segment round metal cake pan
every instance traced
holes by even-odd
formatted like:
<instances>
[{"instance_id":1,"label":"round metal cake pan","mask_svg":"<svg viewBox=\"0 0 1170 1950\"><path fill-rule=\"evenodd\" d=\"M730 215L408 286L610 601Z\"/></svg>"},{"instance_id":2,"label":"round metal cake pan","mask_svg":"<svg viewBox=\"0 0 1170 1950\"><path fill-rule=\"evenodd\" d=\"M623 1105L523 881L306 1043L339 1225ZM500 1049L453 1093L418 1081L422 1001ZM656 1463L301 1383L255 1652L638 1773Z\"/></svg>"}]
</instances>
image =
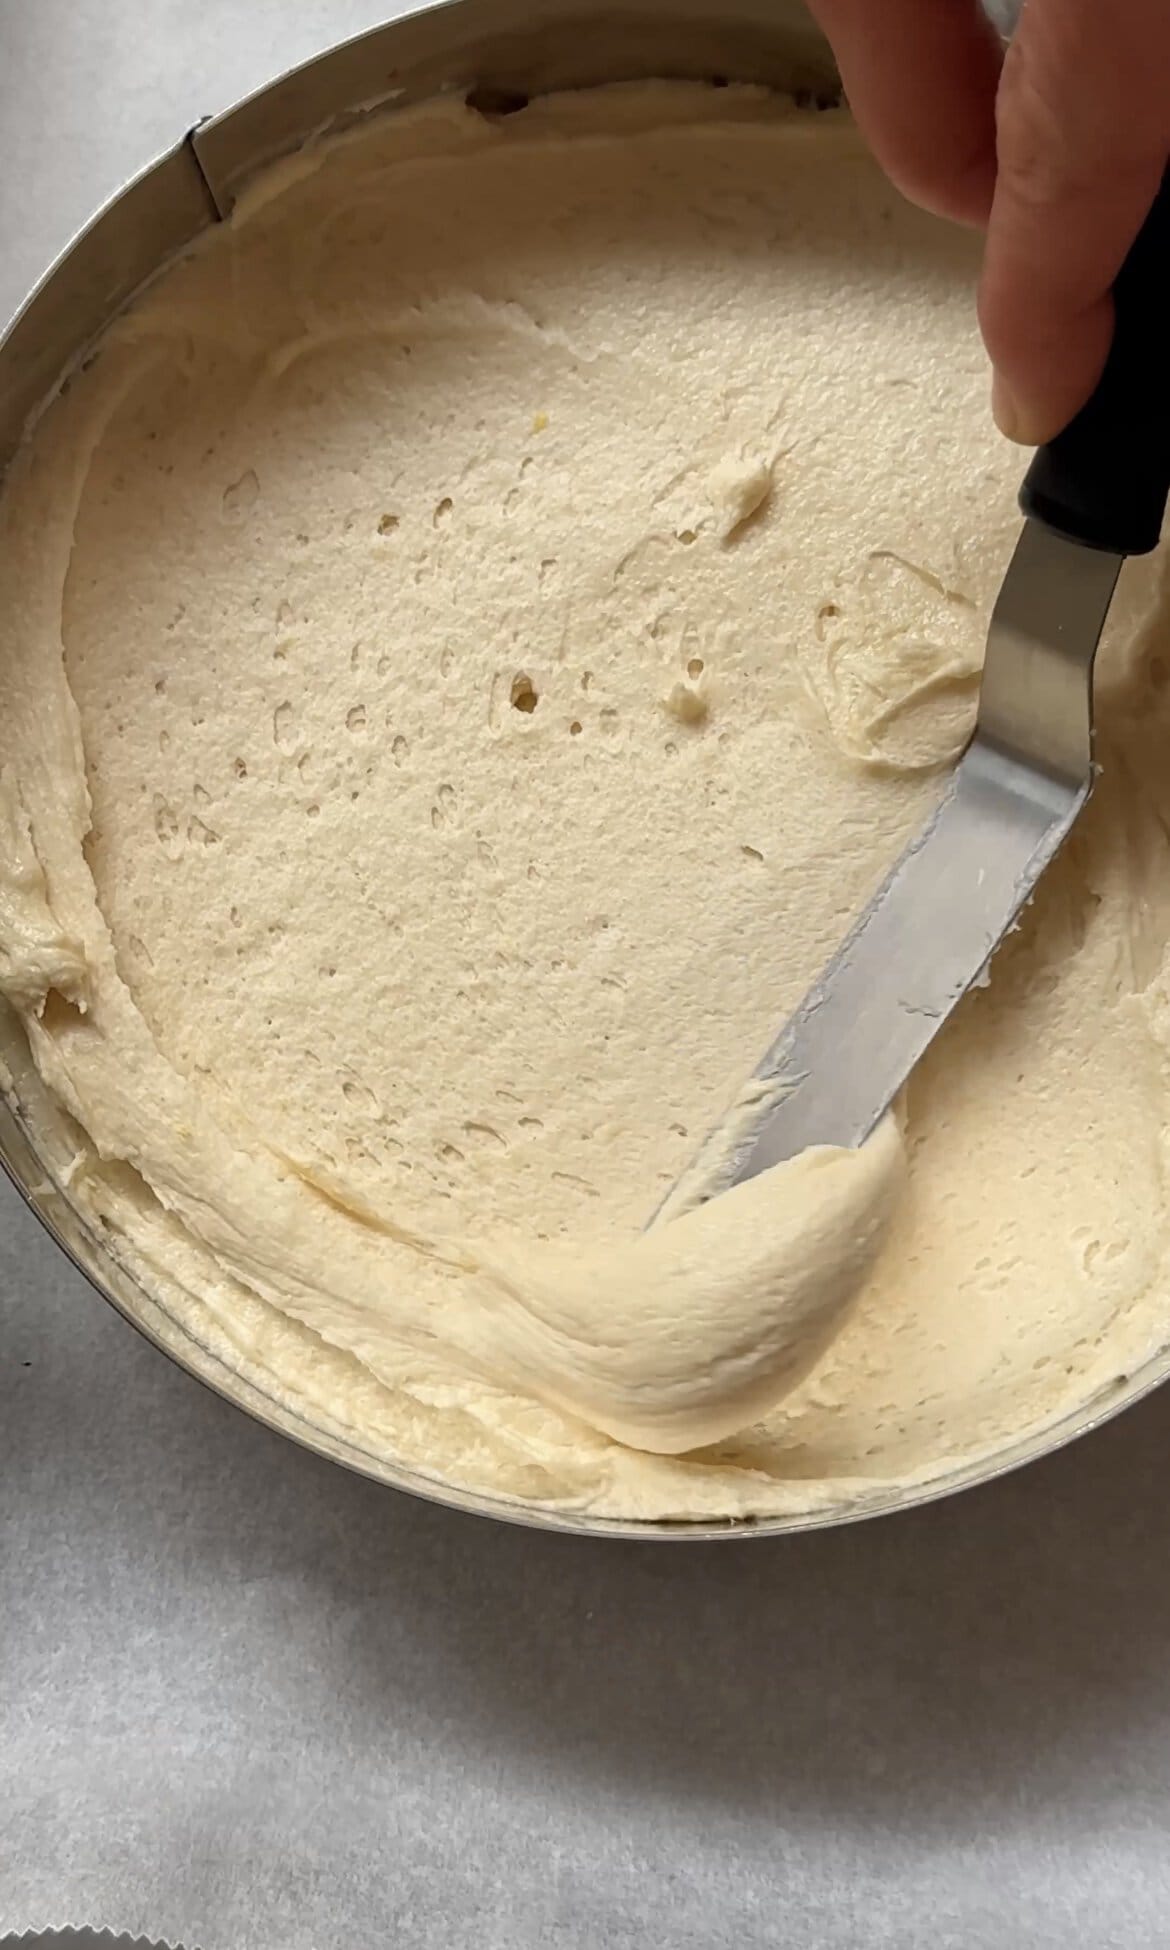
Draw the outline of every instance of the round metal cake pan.
<instances>
[{"instance_id":1,"label":"round metal cake pan","mask_svg":"<svg viewBox=\"0 0 1170 1950\"><path fill-rule=\"evenodd\" d=\"M830 53L799 0L499 0L445 0L337 46L185 135L106 205L47 273L0 341L0 471L10 461L30 421L138 290L203 232L229 215L237 197L255 174L314 135L354 124L373 111L424 99L442 90L463 90L489 113L550 89L652 77L748 81L800 96L831 98L837 86ZM850 1522L913 1507L991 1480L1072 1441L1147 1394L1170 1373L1170 1350L1056 1426L913 1488L877 1484L843 1508L753 1521L643 1523L585 1517L472 1493L369 1453L342 1433L309 1423L265 1391L263 1375L243 1372L194 1339L120 1264L108 1241L75 1210L61 1186L74 1149L63 1121L41 1084L14 1014L0 1003L0 1068L12 1081L0 1098L0 1162L49 1233L105 1298L178 1364L258 1421L349 1469L435 1502L513 1523L594 1536L701 1541L775 1535Z\"/></svg>"}]
</instances>

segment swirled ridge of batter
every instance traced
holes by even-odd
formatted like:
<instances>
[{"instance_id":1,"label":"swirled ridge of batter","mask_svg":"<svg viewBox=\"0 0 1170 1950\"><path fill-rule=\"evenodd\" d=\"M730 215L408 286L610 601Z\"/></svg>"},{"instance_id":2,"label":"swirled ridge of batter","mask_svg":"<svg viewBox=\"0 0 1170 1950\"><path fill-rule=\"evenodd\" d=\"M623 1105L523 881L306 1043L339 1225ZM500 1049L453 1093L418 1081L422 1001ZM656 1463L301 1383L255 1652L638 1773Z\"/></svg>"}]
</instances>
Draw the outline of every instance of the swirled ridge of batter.
<instances>
[{"instance_id":1,"label":"swirled ridge of batter","mask_svg":"<svg viewBox=\"0 0 1170 1950\"><path fill-rule=\"evenodd\" d=\"M914 1080L902 1118L861 1153L816 1153L642 1237L641 1229L917 821L969 732L988 608L1014 535L1014 458L993 439L970 300L974 246L897 202L841 117L804 114L759 93L662 85L548 99L497 123L449 101L389 118L273 173L237 214L135 306L33 432L0 503L0 645L7 716L0 751L0 988L23 1017L37 1069L76 1127L67 1191L168 1310L263 1389L372 1450L454 1484L598 1513L679 1517L835 1507L888 1482L921 1481L1060 1419L1166 1341L1167 732L1159 567L1131 572L1104 667L1102 791L1027 921Z\"/></svg>"}]
</instances>

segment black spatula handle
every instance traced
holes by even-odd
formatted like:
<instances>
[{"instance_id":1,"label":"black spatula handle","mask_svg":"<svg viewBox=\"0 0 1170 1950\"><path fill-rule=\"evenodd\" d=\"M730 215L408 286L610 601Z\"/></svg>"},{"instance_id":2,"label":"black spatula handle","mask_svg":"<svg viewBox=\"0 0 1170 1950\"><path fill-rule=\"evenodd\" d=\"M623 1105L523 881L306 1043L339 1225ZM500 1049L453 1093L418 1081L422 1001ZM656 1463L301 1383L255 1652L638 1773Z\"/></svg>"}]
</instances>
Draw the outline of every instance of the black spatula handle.
<instances>
[{"instance_id":1,"label":"black spatula handle","mask_svg":"<svg viewBox=\"0 0 1170 1950\"><path fill-rule=\"evenodd\" d=\"M1116 333L1105 371L1092 398L1063 433L1036 453L1019 498L1025 515L1083 545L1127 556L1146 554L1158 545L1170 492L1170 169L1115 285Z\"/></svg>"}]
</instances>

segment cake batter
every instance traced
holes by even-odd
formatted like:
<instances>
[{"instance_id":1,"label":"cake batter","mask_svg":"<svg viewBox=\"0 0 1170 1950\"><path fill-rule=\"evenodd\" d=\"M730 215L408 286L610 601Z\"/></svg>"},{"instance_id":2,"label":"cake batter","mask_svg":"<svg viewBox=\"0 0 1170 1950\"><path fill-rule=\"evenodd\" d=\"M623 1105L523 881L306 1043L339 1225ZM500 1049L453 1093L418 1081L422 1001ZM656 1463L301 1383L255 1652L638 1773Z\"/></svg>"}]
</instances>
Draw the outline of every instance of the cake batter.
<instances>
[{"instance_id":1,"label":"cake batter","mask_svg":"<svg viewBox=\"0 0 1170 1950\"><path fill-rule=\"evenodd\" d=\"M1032 912L914 1079L902 1111L862 1153L817 1152L643 1236L642 1229L928 807L971 728L988 610L1014 537L1017 459L988 428L969 239L904 207L867 159L849 123L749 92L660 85L548 99L499 121L452 101L394 116L281 167L128 314L31 434L0 507L0 988L23 1016L37 1068L76 1126L67 1190L166 1308L258 1384L316 1422L435 1479L594 1514L677 1518L837 1507L888 1481L921 1481L1059 1419L1167 1338L1166 1067L1170 796L1158 565L1130 570L1103 665L1103 789Z\"/></svg>"}]
</instances>

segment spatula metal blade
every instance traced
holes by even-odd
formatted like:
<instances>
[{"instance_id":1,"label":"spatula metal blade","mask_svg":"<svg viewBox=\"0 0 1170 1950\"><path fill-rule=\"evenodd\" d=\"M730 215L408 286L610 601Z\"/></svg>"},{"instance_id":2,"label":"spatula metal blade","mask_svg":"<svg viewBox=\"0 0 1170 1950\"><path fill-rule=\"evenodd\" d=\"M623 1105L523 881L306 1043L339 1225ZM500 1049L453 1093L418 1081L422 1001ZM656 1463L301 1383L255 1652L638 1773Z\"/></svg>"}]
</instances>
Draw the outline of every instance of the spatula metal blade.
<instances>
[{"instance_id":1,"label":"spatula metal blade","mask_svg":"<svg viewBox=\"0 0 1170 1950\"><path fill-rule=\"evenodd\" d=\"M857 1146L871 1134L958 1003L984 976L994 952L1017 920L1090 796L1093 787L1091 686L1094 660L1120 569L1121 557L1077 546L1029 522L1010 565L991 625L976 736L950 777L937 810L913 840L758 1068L759 1113L708 1194L756 1175L814 1145Z\"/></svg>"}]
</instances>

